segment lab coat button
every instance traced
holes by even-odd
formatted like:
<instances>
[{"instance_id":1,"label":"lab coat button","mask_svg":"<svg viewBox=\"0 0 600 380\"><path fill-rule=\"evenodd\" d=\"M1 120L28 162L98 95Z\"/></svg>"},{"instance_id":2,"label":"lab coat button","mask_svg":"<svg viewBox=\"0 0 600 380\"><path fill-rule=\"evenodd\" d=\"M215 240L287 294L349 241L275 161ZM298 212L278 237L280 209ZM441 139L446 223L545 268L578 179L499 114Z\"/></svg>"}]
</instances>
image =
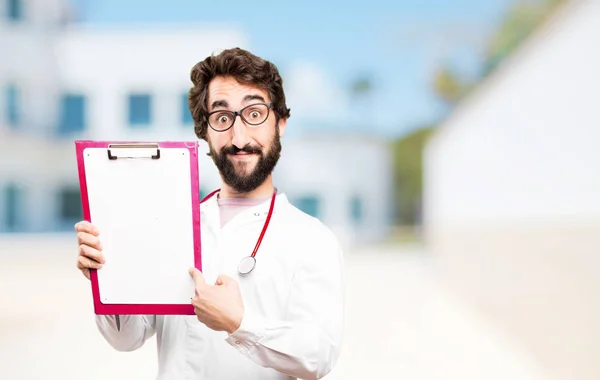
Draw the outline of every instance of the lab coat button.
<instances>
[{"instance_id":1,"label":"lab coat button","mask_svg":"<svg viewBox=\"0 0 600 380\"><path fill-rule=\"evenodd\" d=\"M238 345L242 342L239 341L235 341L235 344Z\"/></svg>"}]
</instances>

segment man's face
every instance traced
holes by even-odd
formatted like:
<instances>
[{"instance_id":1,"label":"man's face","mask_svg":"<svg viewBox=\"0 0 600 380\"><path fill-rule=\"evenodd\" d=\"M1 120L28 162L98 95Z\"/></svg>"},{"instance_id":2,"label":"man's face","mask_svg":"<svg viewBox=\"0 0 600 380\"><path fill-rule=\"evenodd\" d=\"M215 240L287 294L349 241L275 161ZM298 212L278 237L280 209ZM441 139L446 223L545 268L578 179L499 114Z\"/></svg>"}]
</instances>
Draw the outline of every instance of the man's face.
<instances>
[{"instance_id":1,"label":"man's face","mask_svg":"<svg viewBox=\"0 0 600 380\"><path fill-rule=\"evenodd\" d=\"M280 138L285 133L286 120L279 120L278 126L273 110L269 110L268 117L261 125L247 125L238 114L233 126L225 132L218 132L208 127L207 138L212 158L220 173L224 182L237 192L242 193L250 192L260 186L272 172L279 158L281 149ZM254 104L271 102L266 92L260 89L238 83L233 77L217 77L209 83L207 104L209 113L215 111L223 110L228 111L239 111L243 108ZM256 116L260 113L246 113L248 119ZM226 121L228 116L222 115L221 120Z\"/></svg>"}]
</instances>

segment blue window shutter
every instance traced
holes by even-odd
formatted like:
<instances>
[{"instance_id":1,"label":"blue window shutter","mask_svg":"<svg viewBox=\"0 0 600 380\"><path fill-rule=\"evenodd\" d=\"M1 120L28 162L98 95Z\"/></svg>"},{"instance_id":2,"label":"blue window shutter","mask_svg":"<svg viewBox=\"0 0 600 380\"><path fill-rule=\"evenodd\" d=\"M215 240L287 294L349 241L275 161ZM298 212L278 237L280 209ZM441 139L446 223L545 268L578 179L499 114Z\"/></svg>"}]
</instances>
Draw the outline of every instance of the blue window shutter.
<instances>
[{"instance_id":1,"label":"blue window shutter","mask_svg":"<svg viewBox=\"0 0 600 380\"><path fill-rule=\"evenodd\" d=\"M23 2L20 0L8 0L6 5L7 5L6 15L7 15L8 20L13 21L19 21L23 19Z\"/></svg>"},{"instance_id":2,"label":"blue window shutter","mask_svg":"<svg viewBox=\"0 0 600 380\"><path fill-rule=\"evenodd\" d=\"M59 191L59 203L60 207L59 212L60 212L59 216L60 220L67 222L77 221L83 219L83 214L81 200L81 195L79 189L75 188L64 188Z\"/></svg>"},{"instance_id":3,"label":"blue window shutter","mask_svg":"<svg viewBox=\"0 0 600 380\"><path fill-rule=\"evenodd\" d=\"M190 125L194 123L193 119L188 103L188 93L184 93L181 98L181 121L183 125Z\"/></svg>"},{"instance_id":4,"label":"blue window shutter","mask_svg":"<svg viewBox=\"0 0 600 380\"><path fill-rule=\"evenodd\" d=\"M4 230L11 232L19 231L23 227L20 222L20 217L19 213L22 212L23 196L22 190L14 184L10 184L4 188L4 224Z\"/></svg>"},{"instance_id":5,"label":"blue window shutter","mask_svg":"<svg viewBox=\"0 0 600 380\"><path fill-rule=\"evenodd\" d=\"M6 102L5 107L6 121L9 126L14 127L18 126L20 123L20 119L21 105L20 103L21 99L19 91L15 85L9 85L6 89L5 93L5 97Z\"/></svg>"},{"instance_id":6,"label":"blue window shutter","mask_svg":"<svg viewBox=\"0 0 600 380\"><path fill-rule=\"evenodd\" d=\"M210 192L205 189L205 188L201 186L200 189L200 195L199 193L200 201L202 201Z\"/></svg>"},{"instance_id":7,"label":"blue window shutter","mask_svg":"<svg viewBox=\"0 0 600 380\"><path fill-rule=\"evenodd\" d=\"M320 200L316 196L308 195L297 198L295 202L297 207L304 212L314 217L320 217Z\"/></svg>"},{"instance_id":8,"label":"blue window shutter","mask_svg":"<svg viewBox=\"0 0 600 380\"><path fill-rule=\"evenodd\" d=\"M362 199L357 196L354 196L350 201L350 212L352 221L357 224L361 223L362 220L364 215L363 214L363 208Z\"/></svg>"},{"instance_id":9,"label":"blue window shutter","mask_svg":"<svg viewBox=\"0 0 600 380\"><path fill-rule=\"evenodd\" d=\"M128 117L130 126L135 127L143 126L147 126L151 124L151 116L152 100L150 94L130 94L128 101Z\"/></svg>"},{"instance_id":10,"label":"blue window shutter","mask_svg":"<svg viewBox=\"0 0 600 380\"><path fill-rule=\"evenodd\" d=\"M59 129L61 133L66 134L74 132L79 132L85 130L86 124L86 97L80 94L64 94L61 99L61 109Z\"/></svg>"}]
</instances>

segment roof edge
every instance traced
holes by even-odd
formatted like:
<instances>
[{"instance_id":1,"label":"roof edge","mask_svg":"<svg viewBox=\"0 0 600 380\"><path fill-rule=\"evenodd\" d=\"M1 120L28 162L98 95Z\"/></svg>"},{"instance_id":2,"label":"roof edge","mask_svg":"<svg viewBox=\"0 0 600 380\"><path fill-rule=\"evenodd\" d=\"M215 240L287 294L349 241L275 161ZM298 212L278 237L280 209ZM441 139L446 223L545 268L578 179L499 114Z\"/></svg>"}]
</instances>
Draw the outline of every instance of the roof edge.
<instances>
[{"instance_id":1,"label":"roof edge","mask_svg":"<svg viewBox=\"0 0 600 380\"><path fill-rule=\"evenodd\" d=\"M531 35L527 38L486 78L481 81L472 92L459 102L446 118L440 123L430 138L430 142L436 140L441 134L445 133L454 128L454 121L470 110L477 102L482 97L486 95L494 89L497 83L503 80L516 67L520 65L523 60L527 59L530 53L546 40L549 34L555 30L578 9L584 5L596 0L569 0L564 4L559 5L550 17L531 33Z\"/></svg>"}]
</instances>

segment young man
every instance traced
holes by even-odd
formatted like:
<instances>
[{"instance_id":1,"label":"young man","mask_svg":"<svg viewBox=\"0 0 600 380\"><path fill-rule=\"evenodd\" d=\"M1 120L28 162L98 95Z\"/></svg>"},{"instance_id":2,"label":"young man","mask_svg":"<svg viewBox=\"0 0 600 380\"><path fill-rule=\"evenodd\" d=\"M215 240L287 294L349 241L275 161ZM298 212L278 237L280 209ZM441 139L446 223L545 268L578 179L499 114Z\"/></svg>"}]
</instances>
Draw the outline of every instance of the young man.
<instances>
[{"instance_id":1,"label":"young man","mask_svg":"<svg viewBox=\"0 0 600 380\"><path fill-rule=\"evenodd\" d=\"M277 192L272 179L272 172L280 156L280 137L284 135L290 113L286 105L281 76L273 64L240 49L231 49L198 63L191 71L192 87L189 94L189 104L195 123L195 134L208 142L211 156L222 177L222 187L201 204L202 273L195 269L189 270L195 284L196 295L192 301L197 316L96 316L97 325L104 338L117 350L130 351L141 347L148 338L157 334L159 369L158 379L319 379L331 371L339 357L343 326L344 295L342 250L336 238L320 221L305 214L290 204L283 193ZM83 221L75 226L79 244L78 267L89 280L89 269L101 269L104 260L99 232L93 224Z\"/></svg>"}]
</instances>

